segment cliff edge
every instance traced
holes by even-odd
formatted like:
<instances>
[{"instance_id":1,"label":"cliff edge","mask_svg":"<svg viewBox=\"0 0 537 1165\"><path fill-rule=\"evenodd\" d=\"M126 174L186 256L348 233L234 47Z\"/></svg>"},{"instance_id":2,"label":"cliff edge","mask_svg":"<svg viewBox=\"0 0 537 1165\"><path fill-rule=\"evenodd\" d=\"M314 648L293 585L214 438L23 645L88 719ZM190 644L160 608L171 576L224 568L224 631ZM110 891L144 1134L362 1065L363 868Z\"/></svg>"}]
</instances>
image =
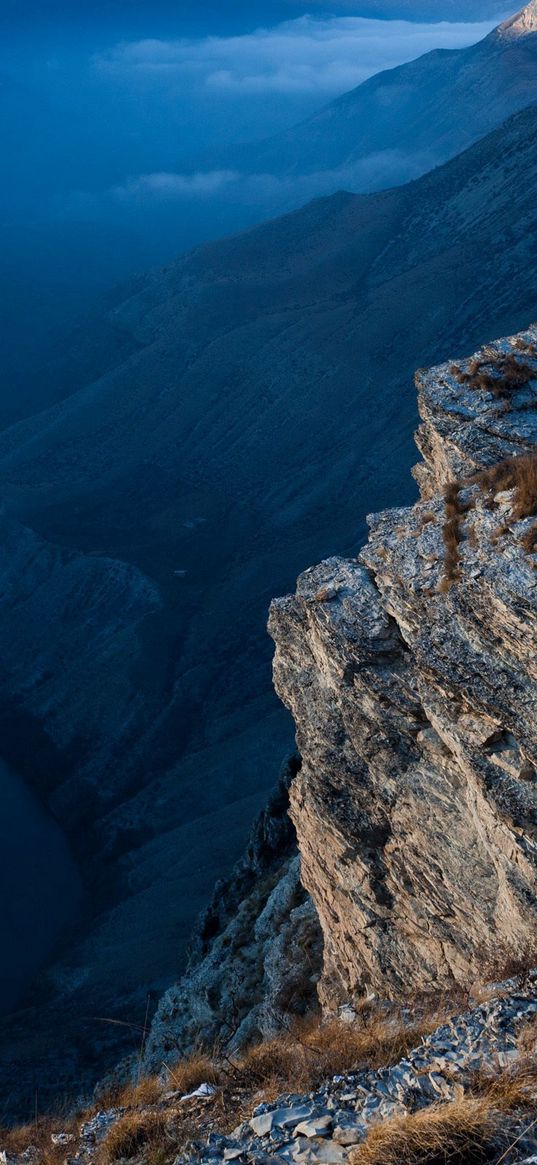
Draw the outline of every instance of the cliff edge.
<instances>
[{"instance_id":1,"label":"cliff edge","mask_svg":"<svg viewBox=\"0 0 537 1165\"><path fill-rule=\"evenodd\" d=\"M421 423L416 440L424 461L414 471L422 494L416 505L371 516L369 541L358 559L332 558L300 576L296 594L272 603L269 627L276 644L274 676L277 691L294 716L302 765L290 788L290 805L301 857L301 877L317 909L323 933L324 963L318 992L327 1012L374 993L384 997L478 981L494 960L529 951L534 944L537 900L537 326L522 334L493 344L467 360L416 374Z\"/></svg>"}]
</instances>

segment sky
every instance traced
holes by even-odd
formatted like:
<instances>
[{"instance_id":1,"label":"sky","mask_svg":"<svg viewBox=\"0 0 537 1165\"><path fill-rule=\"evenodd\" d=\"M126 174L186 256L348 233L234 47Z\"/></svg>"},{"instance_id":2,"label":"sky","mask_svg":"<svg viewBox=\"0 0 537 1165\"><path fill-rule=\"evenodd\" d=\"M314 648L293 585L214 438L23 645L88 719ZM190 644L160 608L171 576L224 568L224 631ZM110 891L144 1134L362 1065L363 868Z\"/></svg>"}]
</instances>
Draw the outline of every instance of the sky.
<instances>
[{"instance_id":1,"label":"sky","mask_svg":"<svg viewBox=\"0 0 537 1165\"><path fill-rule=\"evenodd\" d=\"M36 332L85 303L88 295L134 272L168 260L199 241L229 232L282 208L281 190L267 175L244 182L225 159L228 144L263 138L299 121L375 72L401 63L436 47L460 47L480 39L508 10L496 0L254 0L205 0L0 0L5 33L0 51L0 82L3 97L0 145L7 179L0 185L0 290L4 289L4 321L12 347L17 343L16 322L26 312L35 313ZM309 197L306 187L294 193L295 200Z\"/></svg>"}]
</instances>

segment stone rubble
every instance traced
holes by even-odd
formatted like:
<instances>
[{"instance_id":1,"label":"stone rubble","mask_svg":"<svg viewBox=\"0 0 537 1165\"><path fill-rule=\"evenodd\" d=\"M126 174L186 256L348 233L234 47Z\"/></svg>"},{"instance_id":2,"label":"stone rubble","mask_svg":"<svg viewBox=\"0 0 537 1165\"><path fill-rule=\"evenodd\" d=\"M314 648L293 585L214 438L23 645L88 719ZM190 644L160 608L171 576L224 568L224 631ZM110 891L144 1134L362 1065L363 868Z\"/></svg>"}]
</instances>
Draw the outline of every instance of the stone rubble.
<instances>
[{"instance_id":1,"label":"stone rubble","mask_svg":"<svg viewBox=\"0 0 537 1165\"><path fill-rule=\"evenodd\" d=\"M287 1094L270 1103L261 1103L230 1136L213 1131L193 1143L187 1154L177 1155L172 1165L223 1165L231 1161L243 1165L345 1165L355 1147L361 1143L377 1122L461 1098L476 1074L514 1066L521 1055L518 1041L529 1023L537 1018L537 970L524 977L491 987L489 999L464 1014L457 1015L441 1025L395 1065L376 1070L366 1069L332 1077L321 1087L307 1095ZM63 1165L100 1165L102 1144L113 1127L129 1109L118 1107L97 1111L79 1127L78 1135L60 1131L51 1134L52 1146L66 1150ZM201 1115L218 1101L218 1090L203 1085L190 1094L164 1093L159 1101L133 1110L143 1116L155 1112L172 1119L190 1104L192 1121L202 1127ZM533 1114L529 1109L508 1122L509 1143L514 1147L502 1158L502 1165L537 1165L537 1095ZM16 1156L5 1152L0 1154L0 1165L38 1165L44 1159L32 1144ZM131 1161L137 1165L146 1165L143 1152ZM213 1129L218 1127L217 1115Z\"/></svg>"},{"instance_id":2,"label":"stone rubble","mask_svg":"<svg viewBox=\"0 0 537 1165\"><path fill-rule=\"evenodd\" d=\"M517 1042L524 1025L537 1015L537 972L524 988L513 983L499 987L497 997L442 1025L396 1065L378 1070L367 1070L334 1078L318 1091L306 1097L286 1096L271 1104L261 1104L230 1138L212 1134L205 1145L197 1144L195 1153L186 1158L178 1158L175 1165L220 1165L224 1161L237 1160L252 1165L338 1165L347 1161L350 1150L364 1139L370 1126L378 1121L456 1099L462 1095L476 1073L510 1066L519 1058ZM531 1161L531 1151L537 1152L537 1128L519 1139L517 1155L509 1157L509 1165ZM522 1122L518 1131L522 1134L525 1126Z\"/></svg>"}]
</instances>

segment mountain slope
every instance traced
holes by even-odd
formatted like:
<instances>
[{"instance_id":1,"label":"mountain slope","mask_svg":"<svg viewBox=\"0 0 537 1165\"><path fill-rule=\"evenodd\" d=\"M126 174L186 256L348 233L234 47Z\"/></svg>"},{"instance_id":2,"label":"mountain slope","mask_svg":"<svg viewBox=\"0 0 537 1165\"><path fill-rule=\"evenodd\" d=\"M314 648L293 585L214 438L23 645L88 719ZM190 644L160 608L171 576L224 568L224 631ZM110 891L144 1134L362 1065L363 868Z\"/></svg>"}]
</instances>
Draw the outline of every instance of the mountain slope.
<instances>
[{"instance_id":1,"label":"mountain slope","mask_svg":"<svg viewBox=\"0 0 537 1165\"><path fill-rule=\"evenodd\" d=\"M230 868L292 733L271 692L265 613L270 596L285 590L298 570L323 555L358 548L366 512L412 498L412 486L401 496L401 482L411 463L415 404L409 378L414 366L525 326L537 307L536 231L537 110L531 107L448 165L404 188L372 196L336 195L237 237L201 248L141 284L112 311L109 323L126 338L124 359L115 343L109 372L53 408L7 431L0 440L2 493L10 524L22 523L56 550L47 556L47 580L32 606L33 620L51 626L51 648L33 668L33 623L6 621L0 690L3 713L16 706L19 719L3 735L7 756L27 777L35 776L35 739L51 740L60 761L48 775L47 789L84 863L94 915L47 982L47 1004L37 1016L32 1007L7 1028L1 1051L8 1076L30 1086L36 1054L49 1055L47 1032L60 1021L66 1046L77 1036L75 1059L63 1058L56 1084L64 1090L93 1063L114 1058L117 1029L104 1030L80 1016L117 1015L142 1023L147 985L160 990L178 968L192 918L218 872ZM96 745L95 705L78 700L86 678L86 655L72 646L101 634L92 596L111 571L154 598L101 663L110 705ZM78 565L75 595L64 580L74 554ZM76 813L81 803L92 807L88 821ZM121 615L116 588L111 619ZM28 668L16 669L27 652Z\"/></svg>"},{"instance_id":2,"label":"mountain slope","mask_svg":"<svg viewBox=\"0 0 537 1165\"><path fill-rule=\"evenodd\" d=\"M454 50L435 50L403 66L379 74L332 102L311 118L263 143L242 148L235 157L235 164L247 171L293 177L310 174L315 185L328 189L328 182L361 190L379 189L411 178L450 158L504 121L508 116L537 100L537 6L533 0L524 10L472 47Z\"/></svg>"}]
</instances>

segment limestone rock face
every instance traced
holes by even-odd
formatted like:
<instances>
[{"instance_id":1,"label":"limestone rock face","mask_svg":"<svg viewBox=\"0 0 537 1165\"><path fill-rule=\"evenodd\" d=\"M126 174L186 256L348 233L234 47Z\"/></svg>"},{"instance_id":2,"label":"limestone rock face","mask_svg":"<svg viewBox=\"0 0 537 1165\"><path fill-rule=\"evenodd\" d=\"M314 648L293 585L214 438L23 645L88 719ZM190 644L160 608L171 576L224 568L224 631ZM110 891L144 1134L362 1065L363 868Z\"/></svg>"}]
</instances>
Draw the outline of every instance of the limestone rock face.
<instances>
[{"instance_id":1,"label":"limestone rock face","mask_svg":"<svg viewBox=\"0 0 537 1165\"><path fill-rule=\"evenodd\" d=\"M413 507L372 515L370 540L358 560L330 559L301 576L295 596L274 601L269 626L276 643L274 674L277 691L294 715L303 764L291 787L291 814L297 830L304 882L317 908L324 936L324 967L320 985L321 1002L329 1010L372 991L391 996L480 978L487 959L532 947L537 915L537 553L521 545L536 519L514 517L512 489L492 497L468 477L511 456L537 447L537 328L498 343L476 357L494 371L506 357L524 366L526 384L498 394L463 379L477 364L444 365L416 376L422 424L416 439L425 460L416 472L423 496ZM456 477L461 487L458 582L445 581L444 486Z\"/></svg>"}]
</instances>

